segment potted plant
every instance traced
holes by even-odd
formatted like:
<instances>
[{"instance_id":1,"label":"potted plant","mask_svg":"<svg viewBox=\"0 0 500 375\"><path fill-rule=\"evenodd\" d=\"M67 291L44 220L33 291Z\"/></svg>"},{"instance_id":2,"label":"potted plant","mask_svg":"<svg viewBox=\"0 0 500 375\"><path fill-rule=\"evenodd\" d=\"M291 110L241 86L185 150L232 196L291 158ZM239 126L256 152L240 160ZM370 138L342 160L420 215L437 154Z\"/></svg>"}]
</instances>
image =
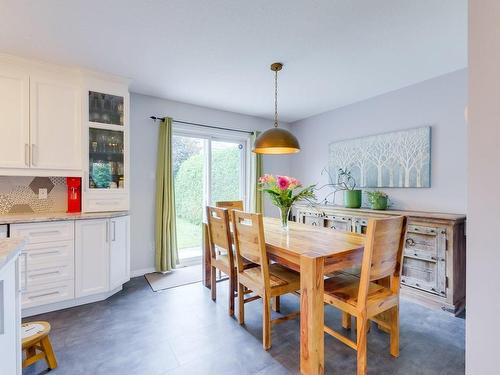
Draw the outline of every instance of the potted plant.
<instances>
[{"instance_id":1,"label":"potted plant","mask_svg":"<svg viewBox=\"0 0 500 375\"><path fill-rule=\"evenodd\" d=\"M379 191L366 191L367 197L371 207L371 209L378 210L383 210L387 209L388 203L388 196L385 192Z\"/></svg>"},{"instance_id":2,"label":"potted plant","mask_svg":"<svg viewBox=\"0 0 500 375\"><path fill-rule=\"evenodd\" d=\"M338 173L337 182L338 190L343 190L344 198L344 207L349 208L360 208L362 203L362 191L358 189L355 189L356 185L356 181L352 176L350 170L339 168Z\"/></svg>"},{"instance_id":3,"label":"potted plant","mask_svg":"<svg viewBox=\"0 0 500 375\"><path fill-rule=\"evenodd\" d=\"M260 190L266 193L270 196L272 203L279 208L282 228L284 230L288 230L288 220L290 211L294 203L303 200L315 200L314 188L315 184L293 193L298 189L302 187L300 181L294 178L286 176L275 176L267 174L259 178L259 182Z\"/></svg>"}]
</instances>

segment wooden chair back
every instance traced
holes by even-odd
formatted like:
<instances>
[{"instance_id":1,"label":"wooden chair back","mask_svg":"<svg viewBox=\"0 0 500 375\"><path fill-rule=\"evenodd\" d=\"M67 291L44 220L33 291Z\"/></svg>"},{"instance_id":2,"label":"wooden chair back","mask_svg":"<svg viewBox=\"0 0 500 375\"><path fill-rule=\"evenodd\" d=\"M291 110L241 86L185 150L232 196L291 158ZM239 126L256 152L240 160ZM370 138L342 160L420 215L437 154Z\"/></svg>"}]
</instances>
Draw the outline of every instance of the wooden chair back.
<instances>
[{"instance_id":1,"label":"wooden chair back","mask_svg":"<svg viewBox=\"0 0 500 375\"><path fill-rule=\"evenodd\" d=\"M237 269L239 273L244 271L243 260L245 259L261 266L261 271L265 288L269 288L269 264L266 249L262 214L256 213L248 213L234 209L231 213L232 216L234 241L236 252L236 257Z\"/></svg>"},{"instance_id":2,"label":"wooden chair back","mask_svg":"<svg viewBox=\"0 0 500 375\"><path fill-rule=\"evenodd\" d=\"M232 224L232 222L231 211L235 210L244 211L244 207L242 199L237 201L217 201L215 205L218 207L223 208L227 208L229 212L229 219Z\"/></svg>"},{"instance_id":3,"label":"wooden chair back","mask_svg":"<svg viewBox=\"0 0 500 375\"><path fill-rule=\"evenodd\" d=\"M230 264L234 264L231 235L229 221L229 213L227 209L208 206L206 208L208 232L210 247L210 253L212 258L215 259L216 255L215 246L226 251L229 258Z\"/></svg>"},{"instance_id":4,"label":"wooden chair back","mask_svg":"<svg viewBox=\"0 0 500 375\"><path fill-rule=\"evenodd\" d=\"M407 218L403 216L380 219L370 219L368 225L360 277L360 287L358 301L366 301L366 296L368 292L369 282L384 279L390 277L390 285L393 292L399 293L399 281L401 270L405 237L407 228Z\"/></svg>"}]
</instances>

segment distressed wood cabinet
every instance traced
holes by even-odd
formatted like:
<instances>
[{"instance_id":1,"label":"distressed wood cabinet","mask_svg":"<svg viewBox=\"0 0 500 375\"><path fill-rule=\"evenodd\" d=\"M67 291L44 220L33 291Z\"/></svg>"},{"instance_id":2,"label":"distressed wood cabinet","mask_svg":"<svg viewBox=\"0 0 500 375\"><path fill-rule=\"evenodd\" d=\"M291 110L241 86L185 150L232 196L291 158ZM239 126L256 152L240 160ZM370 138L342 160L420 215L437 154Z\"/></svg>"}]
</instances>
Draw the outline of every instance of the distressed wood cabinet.
<instances>
[{"instance_id":1,"label":"distressed wood cabinet","mask_svg":"<svg viewBox=\"0 0 500 375\"><path fill-rule=\"evenodd\" d=\"M437 307L457 315L465 308L465 215L446 214L410 211L400 211L394 210L378 211L367 209L350 209L337 206L317 205L298 205L295 209L296 220L301 223L326 227L336 230L365 233L370 218L377 218L398 215L404 215L409 218L401 281L403 295L432 307Z\"/></svg>"}]
</instances>

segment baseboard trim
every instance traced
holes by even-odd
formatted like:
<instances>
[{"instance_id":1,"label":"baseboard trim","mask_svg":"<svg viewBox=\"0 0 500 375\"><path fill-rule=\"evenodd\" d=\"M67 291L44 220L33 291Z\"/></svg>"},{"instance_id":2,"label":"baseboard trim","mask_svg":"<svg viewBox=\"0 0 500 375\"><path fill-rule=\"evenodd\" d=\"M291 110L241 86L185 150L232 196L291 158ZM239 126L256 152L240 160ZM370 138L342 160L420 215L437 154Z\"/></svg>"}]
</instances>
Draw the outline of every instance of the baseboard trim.
<instances>
[{"instance_id":1,"label":"baseboard trim","mask_svg":"<svg viewBox=\"0 0 500 375\"><path fill-rule=\"evenodd\" d=\"M131 271L131 278L142 276L148 273L156 272L154 267L149 267L151 268L147 268L135 270Z\"/></svg>"},{"instance_id":2,"label":"baseboard trim","mask_svg":"<svg viewBox=\"0 0 500 375\"><path fill-rule=\"evenodd\" d=\"M108 298L114 294L122 290L122 286L121 286L111 291L107 292L75 299L71 299L64 301L57 302L45 305L38 306L25 309L22 309L22 316L23 318L45 313L60 310L77 306L96 302L104 300Z\"/></svg>"}]
</instances>

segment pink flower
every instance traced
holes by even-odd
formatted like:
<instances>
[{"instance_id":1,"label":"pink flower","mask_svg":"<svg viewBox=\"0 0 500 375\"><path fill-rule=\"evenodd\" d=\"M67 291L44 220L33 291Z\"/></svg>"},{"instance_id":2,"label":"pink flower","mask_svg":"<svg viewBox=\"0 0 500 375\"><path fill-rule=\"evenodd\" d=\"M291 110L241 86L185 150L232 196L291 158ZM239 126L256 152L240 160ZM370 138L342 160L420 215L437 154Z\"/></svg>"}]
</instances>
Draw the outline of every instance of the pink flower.
<instances>
[{"instance_id":1,"label":"pink flower","mask_svg":"<svg viewBox=\"0 0 500 375\"><path fill-rule=\"evenodd\" d=\"M288 177L286 176L277 176L277 185L280 190L286 190L288 189L290 185L290 181Z\"/></svg>"},{"instance_id":2,"label":"pink flower","mask_svg":"<svg viewBox=\"0 0 500 375\"><path fill-rule=\"evenodd\" d=\"M271 183L275 181L274 177L273 176L269 174L265 174L265 175L260 177L259 179L259 183Z\"/></svg>"},{"instance_id":3,"label":"pink flower","mask_svg":"<svg viewBox=\"0 0 500 375\"><path fill-rule=\"evenodd\" d=\"M290 180L290 184L289 189L293 189L299 186L301 186L301 184L299 180L295 178L291 177L288 179Z\"/></svg>"}]
</instances>

